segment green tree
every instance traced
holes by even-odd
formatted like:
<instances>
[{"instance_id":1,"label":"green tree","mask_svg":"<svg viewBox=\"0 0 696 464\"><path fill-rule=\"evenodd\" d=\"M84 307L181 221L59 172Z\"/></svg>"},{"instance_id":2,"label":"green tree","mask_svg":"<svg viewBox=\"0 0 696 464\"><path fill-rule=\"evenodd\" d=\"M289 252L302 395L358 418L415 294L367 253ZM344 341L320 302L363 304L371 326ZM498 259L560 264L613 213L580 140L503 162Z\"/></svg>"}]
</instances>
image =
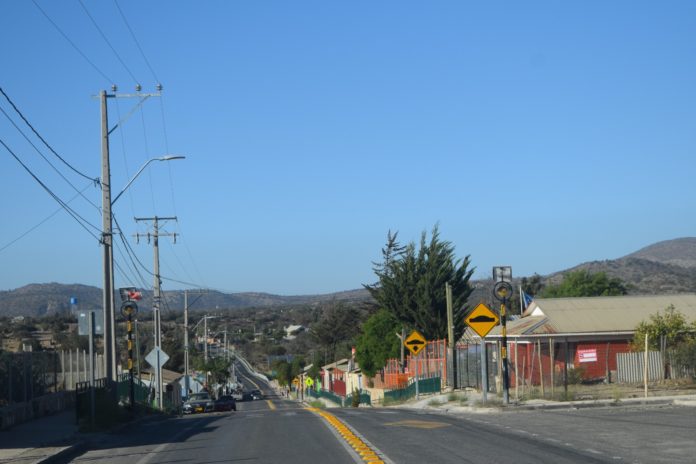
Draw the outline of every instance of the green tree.
<instances>
[{"instance_id":1,"label":"green tree","mask_svg":"<svg viewBox=\"0 0 696 464\"><path fill-rule=\"evenodd\" d=\"M677 311L673 304L664 309L664 313L658 312L650 316L649 321L642 321L637 327L634 335L633 346L635 350L640 351L644 350L645 346L645 335L648 334L649 349L660 350L662 341L664 336L666 349L674 349L684 342L689 339L690 328L683 314Z\"/></svg>"},{"instance_id":2,"label":"green tree","mask_svg":"<svg viewBox=\"0 0 696 464\"><path fill-rule=\"evenodd\" d=\"M540 294L544 287L541 276L535 273L532 277L522 277L520 284L523 292L531 296L535 296Z\"/></svg>"},{"instance_id":3,"label":"green tree","mask_svg":"<svg viewBox=\"0 0 696 464\"><path fill-rule=\"evenodd\" d=\"M460 338L465 329L464 318L469 309L467 301L473 290L469 282L474 270L469 268L471 262L468 255L462 260L455 258L454 246L450 242L440 240L437 224L432 231L429 243L426 232L422 233L419 249L413 242L402 248L397 240L397 234L388 233L387 243L383 251L383 262L375 265L374 270L379 280L376 284L364 286L376 300L379 306L393 314L398 321L405 325L420 330L427 339L446 338L448 333L446 308L445 285L448 281L452 286L454 317L454 331L455 339Z\"/></svg>"},{"instance_id":4,"label":"green tree","mask_svg":"<svg viewBox=\"0 0 696 464\"><path fill-rule=\"evenodd\" d=\"M354 308L339 302L334 303L325 310L319 321L312 325L310 329L310 333L313 339L326 350L327 354L326 359L333 360L337 353L345 351L359 331L360 315L358 311Z\"/></svg>"},{"instance_id":5,"label":"green tree","mask_svg":"<svg viewBox=\"0 0 696 464\"><path fill-rule=\"evenodd\" d=\"M363 373L369 377L373 377L377 371L385 366L387 359L397 357L399 353L400 341L395 334L401 331L401 325L394 315L385 309L381 309L367 320L363 326L362 333L358 338L356 346L356 358Z\"/></svg>"},{"instance_id":6,"label":"green tree","mask_svg":"<svg viewBox=\"0 0 696 464\"><path fill-rule=\"evenodd\" d=\"M650 317L649 321L642 321L636 328L632 345L634 350L641 351L645 350L645 336L648 335L648 348L661 351L663 340L665 349L675 353L674 361L676 365L696 373L696 320L691 324L687 323L685 316L676 309L674 305L670 305L662 313L658 312Z\"/></svg>"},{"instance_id":7,"label":"green tree","mask_svg":"<svg viewBox=\"0 0 696 464\"><path fill-rule=\"evenodd\" d=\"M556 285L549 285L542 291L542 297L547 298L574 297L613 296L624 295L628 293L625 285L619 278L609 278L605 272L592 273L583 269L569 272L564 275L562 282Z\"/></svg>"}]
</instances>

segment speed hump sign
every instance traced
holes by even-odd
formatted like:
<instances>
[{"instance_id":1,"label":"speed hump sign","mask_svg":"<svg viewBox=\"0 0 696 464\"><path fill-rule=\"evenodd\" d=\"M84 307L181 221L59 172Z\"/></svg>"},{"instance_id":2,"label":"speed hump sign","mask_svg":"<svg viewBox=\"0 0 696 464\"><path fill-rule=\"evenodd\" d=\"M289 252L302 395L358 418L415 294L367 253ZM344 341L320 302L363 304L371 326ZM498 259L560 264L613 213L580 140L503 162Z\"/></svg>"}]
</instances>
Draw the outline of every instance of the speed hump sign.
<instances>
[{"instance_id":1,"label":"speed hump sign","mask_svg":"<svg viewBox=\"0 0 696 464\"><path fill-rule=\"evenodd\" d=\"M491 311L485 304L481 303L474 308L474 309L465 319L465 321L480 337L484 337L498 324L500 319L497 314Z\"/></svg>"},{"instance_id":2,"label":"speed hump sign","mask_svg":"<svg viewBox=\"0 0 696 464\"><path fill-rule=\"evenodd\" d=\"M413 355L417 355L426 345L426 339L421 333L415 330L404 340L404 345L410 350Z\"/></svg>"}]
</instances>

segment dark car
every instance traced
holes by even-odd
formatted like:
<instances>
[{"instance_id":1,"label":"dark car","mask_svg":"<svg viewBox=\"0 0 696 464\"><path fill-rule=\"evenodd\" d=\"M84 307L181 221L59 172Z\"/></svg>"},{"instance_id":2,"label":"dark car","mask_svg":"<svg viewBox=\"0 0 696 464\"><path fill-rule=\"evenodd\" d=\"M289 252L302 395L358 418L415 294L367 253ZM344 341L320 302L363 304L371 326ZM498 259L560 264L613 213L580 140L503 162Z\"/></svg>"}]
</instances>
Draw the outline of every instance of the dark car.
<instances>
[{"instance_id":1,"label":"dark car","mask_svg":"<svg viewBox=\"0 0 696 464\"><path fill-rule=\"evenodd\" d=\"M236 411L236 400L230 395L222 395L219 399L215 400L215 411Z\"/></svg>"},{"instance_id":2,"label":"dark car","mask_svg":"<svg viewBox=\"0 0 696 464\"><path fill-rule=\"evenodd\" d=\"M263 395L261 391L257 389L251 391L250 394L252 400L259 400L263 399Z\"/></svg>"},{"instance_id":3,"label":"dark car","mask_svg":"<svg viewBox=\"0 0 696 464\"><path fill-rule=\"evenodd\" d=\"M184 403L183 408L183 412L186 414L190 414L202 412L209 412L215 410L215 403L207 392L199 392L191 395L189 399Z\"/></svg>"}]
</instances>

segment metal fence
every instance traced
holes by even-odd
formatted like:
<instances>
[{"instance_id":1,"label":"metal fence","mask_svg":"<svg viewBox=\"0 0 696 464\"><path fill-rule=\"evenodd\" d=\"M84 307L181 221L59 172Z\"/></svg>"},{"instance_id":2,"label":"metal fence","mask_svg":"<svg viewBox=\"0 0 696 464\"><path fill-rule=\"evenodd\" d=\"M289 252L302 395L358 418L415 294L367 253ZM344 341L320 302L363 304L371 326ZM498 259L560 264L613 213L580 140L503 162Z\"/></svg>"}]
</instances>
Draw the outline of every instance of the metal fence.
<instances>
[{"instance_id":1,"label":"metal fence","mask_svg":"<svg viewBox=\"0 0 696 464\"><path fill-rule=\"evenodd\" d=\"M693 370L679 364L674 361L675 356L673 352L667 352L664 357L660 351L648 351L647 374L647 381L654 382L669 379L678 379L693 378L694 374ZM617 381L620 383L640 383L644 381L645 355L643 352L632 352L632 353L617 354Z\"/></svg>"},{"instance_id":2,"label":"metal fence","mask_svg":"<svg viewBox=\"0 0 696 464\"><path fill-rule=\"evenodd\" d=\"M59 354L55 352L27 352L13 353L0 351L0 400L0 406L31 401L34 398L64 389L61 383L61 367Z\"/></svg>"},{"instance_id":3,"label":"metal fence","mask_svg":"<svg viewBox=\"0 0 696 464\"><path fill-rule=\"evenodd\" d=\"M342 407L351 406L352 404L353 395L351 393L345 397L340 396L328 391L322 390L315 390L311 388L306 390L305 389L305 393L312 397L317 398L324 398L337 404ZM371 395L367 392L361 391L359 394L360 400L359 404L371 405Z\"/></svg>"},{"instance_id":4,"label":"metal fence","mask_svg":"<svg viewBox=\"0 0 696 464\"><path fill-rule=\"evenodd\" d=\"M384 401L401 401L412 398L416 396L416 379L414 379L407 387L399 389L389 390L384 392ZM418 379L418 390L419 394L432 393L437 393L441 392L441 377L435 377L424 379Z\"/></svg>"},{"instance_id":5,"label":"metal fence","mask_svg":"<svg viewBox=\"0 0 696 464\"><path fill-rule=\"evenodd\" d=\"M457 388L474 388L480 390L482 387L482 373L481 344L460 344L456 346L455 354L456 368L454 369L450 368L450 375L448 375L448 384L452 385L452 379L456 376L456 384ZM496 386L495 377L498 370L498 359L493 345L489 345L486 354L488 386L490 392L496 392Z\"/></svg>"}]
</instances>

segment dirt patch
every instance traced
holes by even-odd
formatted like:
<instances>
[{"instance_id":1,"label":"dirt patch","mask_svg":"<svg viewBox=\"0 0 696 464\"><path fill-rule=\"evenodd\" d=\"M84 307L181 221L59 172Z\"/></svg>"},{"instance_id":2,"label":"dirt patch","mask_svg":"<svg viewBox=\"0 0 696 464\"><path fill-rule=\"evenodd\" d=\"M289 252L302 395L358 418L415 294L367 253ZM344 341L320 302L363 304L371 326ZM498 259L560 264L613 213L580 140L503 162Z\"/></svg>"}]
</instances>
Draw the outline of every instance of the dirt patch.
<instances>
[{"instance_id":1,"label":"dirt patch","mask_svg":"<svg viewBox=\"0 0 696 464\"><path fill-rule=\"evenodd\" d=\"M527 400L540 399L573 401L578 400L599 400L608 399L617 400L629 398L639 398L644 396L644 386L635 384L609 384L599 383L591 385L578 384L574 385L568 385L568 391L567 396L563 385L558 385L553 388L545 387L543 395L540 386L521 388L516 392L514 388L510 388L510 397L515 399L518 395L521 401ZM648 396L654 397L696 394L696 381L665 381L648 384Z\"/></svg>"}]
</instances>

